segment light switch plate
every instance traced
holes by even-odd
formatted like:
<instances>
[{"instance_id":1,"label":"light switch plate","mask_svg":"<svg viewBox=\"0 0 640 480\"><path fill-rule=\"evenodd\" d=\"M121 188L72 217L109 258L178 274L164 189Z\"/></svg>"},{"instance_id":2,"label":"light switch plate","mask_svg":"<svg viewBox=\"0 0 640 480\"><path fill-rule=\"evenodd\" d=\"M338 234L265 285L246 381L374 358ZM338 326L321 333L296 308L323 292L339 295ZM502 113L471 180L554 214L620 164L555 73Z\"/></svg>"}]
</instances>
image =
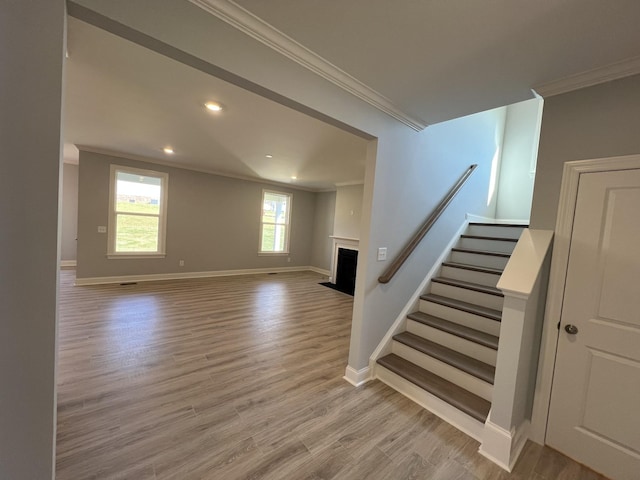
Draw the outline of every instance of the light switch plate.
<instances>
[{"instance_id":1,"label":"light switch plate","mask_svg":"<svg viewBox=\"0 0 640 480\"><path fill-rule=\"evenodd\" d=\"M379 249L378 247L377 260L380 261L385 261L387 258L387 248L385 247L380 247Z\"/></svg>"},{"instance_id":2,"label":"light switch plate","mask_svg":"<svg viewBox=\"0 0 640 480\"><path fill-rule=\"evenodd\" d=\"M98 226L97 229L98 233L106 233L107 229L106 226Z\"/></svg>"}]
</instances>

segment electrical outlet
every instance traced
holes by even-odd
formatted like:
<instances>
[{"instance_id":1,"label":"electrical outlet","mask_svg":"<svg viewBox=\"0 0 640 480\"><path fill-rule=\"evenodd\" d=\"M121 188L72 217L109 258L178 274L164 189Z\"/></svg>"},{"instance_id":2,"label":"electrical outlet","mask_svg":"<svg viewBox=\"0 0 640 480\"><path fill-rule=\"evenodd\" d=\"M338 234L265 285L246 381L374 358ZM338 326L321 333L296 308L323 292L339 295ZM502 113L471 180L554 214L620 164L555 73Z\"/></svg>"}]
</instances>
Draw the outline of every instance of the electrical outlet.
<instances>
[{"instance_id":1,"label":"electrical outlet","mask_svg":"<svg viewBox=\"0 0 640 480\"><path fill-rule=\"evenodd\" d=\"M179 266L182 267L186 264L185 263L184 260L179 260Z\"/></svg>"},{"instance_id":2,"label":"electrical outlet","mask_svg":"<svg viewBox=\"0 0 640 480\"><path fill-rule=\"evenodd\" d=\"M377 256L377 260L380 261L385 261L387 258L387 248L385 247L381 247L379 248L378 249Z\"/></svg>"}]
</instances>

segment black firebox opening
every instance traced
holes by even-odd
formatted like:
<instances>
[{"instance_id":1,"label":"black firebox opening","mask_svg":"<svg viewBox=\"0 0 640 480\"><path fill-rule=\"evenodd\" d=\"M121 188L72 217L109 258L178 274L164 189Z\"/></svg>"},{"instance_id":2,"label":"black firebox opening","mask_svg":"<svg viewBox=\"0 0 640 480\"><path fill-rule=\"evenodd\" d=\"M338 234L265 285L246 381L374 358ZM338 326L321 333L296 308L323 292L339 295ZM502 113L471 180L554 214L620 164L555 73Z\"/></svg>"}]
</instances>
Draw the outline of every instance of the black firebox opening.
<instances>
[{"instance_id":1,"label":"black firebox opening","mask_svg":"<svg viewBox=\"0 0 640 480\"><path fill-rule=\"evenodd\" d=\"M344 248L338 248L338 258L336 272L336 277L335 281L336 289L345 293L352 295L354 295L357 264L358 251Z\"/></svg>"}]
</instances>

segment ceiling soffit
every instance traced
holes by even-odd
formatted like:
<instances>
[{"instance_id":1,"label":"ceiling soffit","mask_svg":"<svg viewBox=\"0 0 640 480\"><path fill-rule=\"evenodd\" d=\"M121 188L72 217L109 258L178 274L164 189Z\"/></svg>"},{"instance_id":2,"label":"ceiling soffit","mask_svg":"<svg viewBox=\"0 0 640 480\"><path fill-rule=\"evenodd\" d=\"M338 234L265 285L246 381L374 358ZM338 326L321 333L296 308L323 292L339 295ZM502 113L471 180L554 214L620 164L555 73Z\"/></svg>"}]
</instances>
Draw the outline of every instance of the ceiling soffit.
<instances>
[{"instance_id":1,"label":"ceiling soffit","mask_svg":"<svg viewBox=\"0 0 640 480\"><path fill-rule=\"evenodd\" d=\"M425 122L404 112L389 99L366 85L322 57L307 48L242 7L231 1L225 0L188 0L192 3L297 63L401 122L419 132L428 126Z\"/></svg>"}]
</instances>

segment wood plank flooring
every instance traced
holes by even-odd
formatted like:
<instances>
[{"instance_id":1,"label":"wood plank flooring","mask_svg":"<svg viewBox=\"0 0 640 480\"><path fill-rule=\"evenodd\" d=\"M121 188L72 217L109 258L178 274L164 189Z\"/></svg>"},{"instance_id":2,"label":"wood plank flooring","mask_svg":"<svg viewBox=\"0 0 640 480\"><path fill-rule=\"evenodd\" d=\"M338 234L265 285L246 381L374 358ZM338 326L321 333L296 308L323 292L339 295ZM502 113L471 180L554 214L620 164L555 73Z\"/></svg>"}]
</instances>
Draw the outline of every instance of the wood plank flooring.
<instances>
[{"instance_id":1,"label":"wood plank flooring","mask_svg":"<svg viewBox=\"0 0 640 480\"><path fill-rule=\"evenodd\" d=\"M102 286L74 287L74 270L62 270L59 327L57 480L116 479L146 480L323 479L546 480L567 479L603 480L600 476L549 449L529 444L514 473L508 474L477 454L479 444L376 380L356 389L342 379L348 356L352 297L318 285L324 278L310 272Z\"/></svg>"}]
</instances>

